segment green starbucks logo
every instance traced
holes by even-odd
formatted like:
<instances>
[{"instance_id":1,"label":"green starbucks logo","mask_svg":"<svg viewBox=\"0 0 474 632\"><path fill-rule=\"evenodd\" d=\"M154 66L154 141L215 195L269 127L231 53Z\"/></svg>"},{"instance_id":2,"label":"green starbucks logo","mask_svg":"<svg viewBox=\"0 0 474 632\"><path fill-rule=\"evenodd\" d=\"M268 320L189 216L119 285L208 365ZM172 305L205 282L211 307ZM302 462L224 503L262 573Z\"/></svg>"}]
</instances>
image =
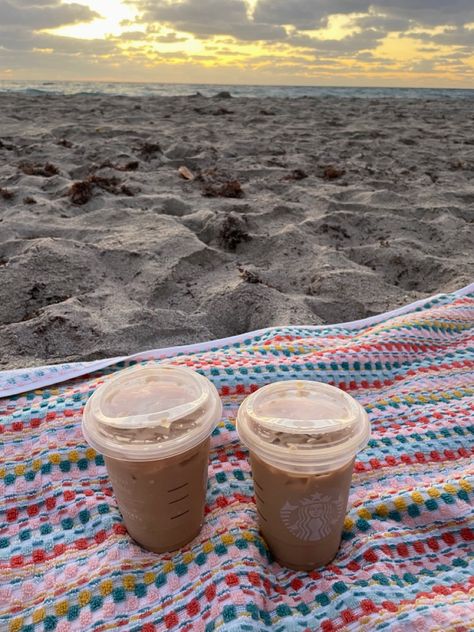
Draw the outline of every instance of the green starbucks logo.
<instances>
[{"instance_id":1,"label":"green starbucks logo","mask_svg":"<svg viewBox=\"0 0 474 632\"><path fill-rule=\"evenodd\" d=\"M340 519L342 513L345 509L342 496L338 495L337 497L326 494L315 493L311 496L300 500L294 505L288 501L284 504L280 511L280 515L283 522L292 535L297 538L306 541L318 541L329 535L333 527Z\"/></svg>"}]
</instances>

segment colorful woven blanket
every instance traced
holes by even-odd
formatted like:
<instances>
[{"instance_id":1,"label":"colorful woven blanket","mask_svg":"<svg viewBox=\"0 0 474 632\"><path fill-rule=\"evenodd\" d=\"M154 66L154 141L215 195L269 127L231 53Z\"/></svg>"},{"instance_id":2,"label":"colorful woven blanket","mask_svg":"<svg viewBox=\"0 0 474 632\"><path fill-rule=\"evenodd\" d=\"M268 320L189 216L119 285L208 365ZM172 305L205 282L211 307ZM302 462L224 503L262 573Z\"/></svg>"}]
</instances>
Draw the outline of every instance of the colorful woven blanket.
<instances>
[{"instance_id":1,"label":"colorful woven blanket","mask_svg":"<svg viewBox=\"0 0 474 632\"><path fill-rule=\"evenodd\" d=\"M312 631L319 630L460 631L474 629L474 480L473 367L474 285L451 295L443 295L367 321L334 326L273 328L223 341L142 354L135 358L2 373L0 379L0 431L4 446L0 456L0 629L13 632L129 630L133 632L172 631ZM190 366L208 376L217 386L224 402L224 417L213 434L205 524L199 538L175 554L156 555L142 549L128 537L112 493L102 456L86 445L80 427L82 409L89 395L113 372L134 362L157 362L172 355L174 364ZM257 529L252 480L245 450L239 443L234 424L237 407L246 394L269 382L297 377L322 381L347 389L368 410L374 432L367 448L358 455L341 549L333 564L310 573L289 571L273 561Z\"/></svg>"}]
</instances>

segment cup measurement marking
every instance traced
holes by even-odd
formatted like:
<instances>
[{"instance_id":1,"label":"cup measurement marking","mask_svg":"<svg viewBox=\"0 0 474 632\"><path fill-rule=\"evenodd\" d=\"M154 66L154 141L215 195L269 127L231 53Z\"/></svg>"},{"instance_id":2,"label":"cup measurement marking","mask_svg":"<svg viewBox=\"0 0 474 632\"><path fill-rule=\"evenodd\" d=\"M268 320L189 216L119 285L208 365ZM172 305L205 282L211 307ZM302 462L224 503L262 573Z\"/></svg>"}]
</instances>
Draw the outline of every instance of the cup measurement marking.
<instances>
[{"instance_id":1,"label":"cup measurement marking","mask_svg":"<svg viewBox=\"0 0 474 632\"><path fill-rule=\"evenodd\" d=\"M258 481L254 478L253 480L255 485L263 492L264 491L262 486L258 483Z\"/></svg>"},{"instance_id":2,"label":"cup measurement marking","mask_svg":"<svg viewBox=\"0 0 474 632\"><path fill-rule=\"evenodd\" d=\"M189 493L186 493L185 495L173 500L168 500L168 505L170 505L178 503L189 498ZM182 483L183 484L169 490L168 489L168 493L172 493L181 490L185 491L185 489L189 484L189 482ZM174 520L183 516L190 512L189 508L184 511L174 516L170 516L170 520Z\"/></svg>"},{"instance_id":3,"label":"cup measurement marking","mask_svg":"<svg viewBox=\"0 0 474 632\"><path fill-rule=\"evenodd\" d=\"M255 496L260 502L263 506L265 503L265 502L261 496L258 492L257 489L263 493L264 491L263 487L254 479L254 492Z\"/></svg>"},{"instance_id":4,"label":"cup measurement marking","mask_svg":"<svg viewBox=\"0 0 474 632\"><path fill-rule=\"evenodd\" d=\"M185 483L177 487L167 490L169 494L170 493L181 489L189 484L188 482Z\"/></svg>"},{"instance_id":5,"label":"cup measurement marking","mask_svg":"<svg viewBox=\"0 0 474 632\"><path fill-rule=\"evenodd\" d=\"M266 522L268 522L267 518L263 515L259 507L257 505L257 511L260 517L261 518Z\"/></svg>"},{"instance_id":6,"label":"cup measurement marking","mask_svg":"<svg viewBox=\"0 0 474 632\"><path fill-rule=\"evenodd\" d=\"M179 498L175 500L169 501L169 505L177 503L186 499L189 498L189 494L186 494L186 495Z\"/></svg>"},{"instance_id":7,"label":"cup measurement marking","mask_svg":"<svg viewBox=\"0 0 474 632\"><path fill-rule=\"evenodd\" d=\"M181 517L185 515L191 511L188 509L183 512L181 512L181 513L171 517L170 519L173 520Z\"/></svg>"}]
</instances>

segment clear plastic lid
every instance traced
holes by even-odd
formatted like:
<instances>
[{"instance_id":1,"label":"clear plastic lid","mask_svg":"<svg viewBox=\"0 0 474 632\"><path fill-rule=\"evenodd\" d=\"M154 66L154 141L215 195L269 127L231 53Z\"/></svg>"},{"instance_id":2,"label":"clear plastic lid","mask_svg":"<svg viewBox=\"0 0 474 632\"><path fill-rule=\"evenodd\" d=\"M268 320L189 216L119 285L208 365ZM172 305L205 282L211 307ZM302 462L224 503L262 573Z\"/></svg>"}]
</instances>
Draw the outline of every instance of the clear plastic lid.
<instances>
[{"instance_id":1,"label":"clear plastic lid","mask_svg":"<svg viewBox=\"0 0 474 632\"><path fill-rule=\"evenodd\" d=\"M122 460L147 461L170 457L181 453L201 443L214 429L222 413L222 404L216 389L207 378L188 368L169 365L138 366L118 372L97 389L88 401L84 410L82 426L84 436L90 445L107 456Z\"/></svg>"},{"instance_id":2,"label":"clear plastic lid","mask_svg":"<svg viewBox=\"0 0 474 632\"><path fill-rule=\"evenodd\" d=\"M370 426L366 412L358 402L342 390L320 382L294 380L274 383L263 387L245 399L238 411L237 428L241 441L259 457L278 468L294 472L320 473L333 470L347 463L366 445L370 435Z\"/></svg>"}]
</instances>

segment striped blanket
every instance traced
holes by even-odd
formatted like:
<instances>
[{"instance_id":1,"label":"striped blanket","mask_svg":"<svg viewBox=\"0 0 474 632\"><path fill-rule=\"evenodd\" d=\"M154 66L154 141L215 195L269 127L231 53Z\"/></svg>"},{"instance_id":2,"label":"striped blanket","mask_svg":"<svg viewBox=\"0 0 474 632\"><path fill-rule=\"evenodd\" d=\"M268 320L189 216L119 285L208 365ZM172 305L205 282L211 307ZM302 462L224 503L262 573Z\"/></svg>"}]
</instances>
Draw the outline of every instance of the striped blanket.
<instances>
[{"instance_id":1,"label":"striped blanket","mask_svg":"<svg viewBox=\"0 0 474 632\"><path fill-rule=\"evenodd\" d=\"M317 630L462 631L474 629L474 485L473 360L474 290L474 285L451 295L442 295L369 320L334 326L273 328L221 341L151 352L135 357L0 373L0 432L4 447L0 454L0 629L13 632L129 630L133 632L174 631L313 631ZM215 383L224 401L224 416L212 436L205 524L199 537L175 554L156 555L140 548L127 535L110 486L102 456L86 445L80 430L81 413L88 396L114 371L137 362L158 362L164 357L202 372ZM341 548L333 564L310 573L289 571L273 561L257 528L252 480L246 453L235 432L235 413L244 396L262 385L295 377L324 381L349 391L368 410L374 432L368 446L357 458Z\"/></svg>"}]
</instances>

